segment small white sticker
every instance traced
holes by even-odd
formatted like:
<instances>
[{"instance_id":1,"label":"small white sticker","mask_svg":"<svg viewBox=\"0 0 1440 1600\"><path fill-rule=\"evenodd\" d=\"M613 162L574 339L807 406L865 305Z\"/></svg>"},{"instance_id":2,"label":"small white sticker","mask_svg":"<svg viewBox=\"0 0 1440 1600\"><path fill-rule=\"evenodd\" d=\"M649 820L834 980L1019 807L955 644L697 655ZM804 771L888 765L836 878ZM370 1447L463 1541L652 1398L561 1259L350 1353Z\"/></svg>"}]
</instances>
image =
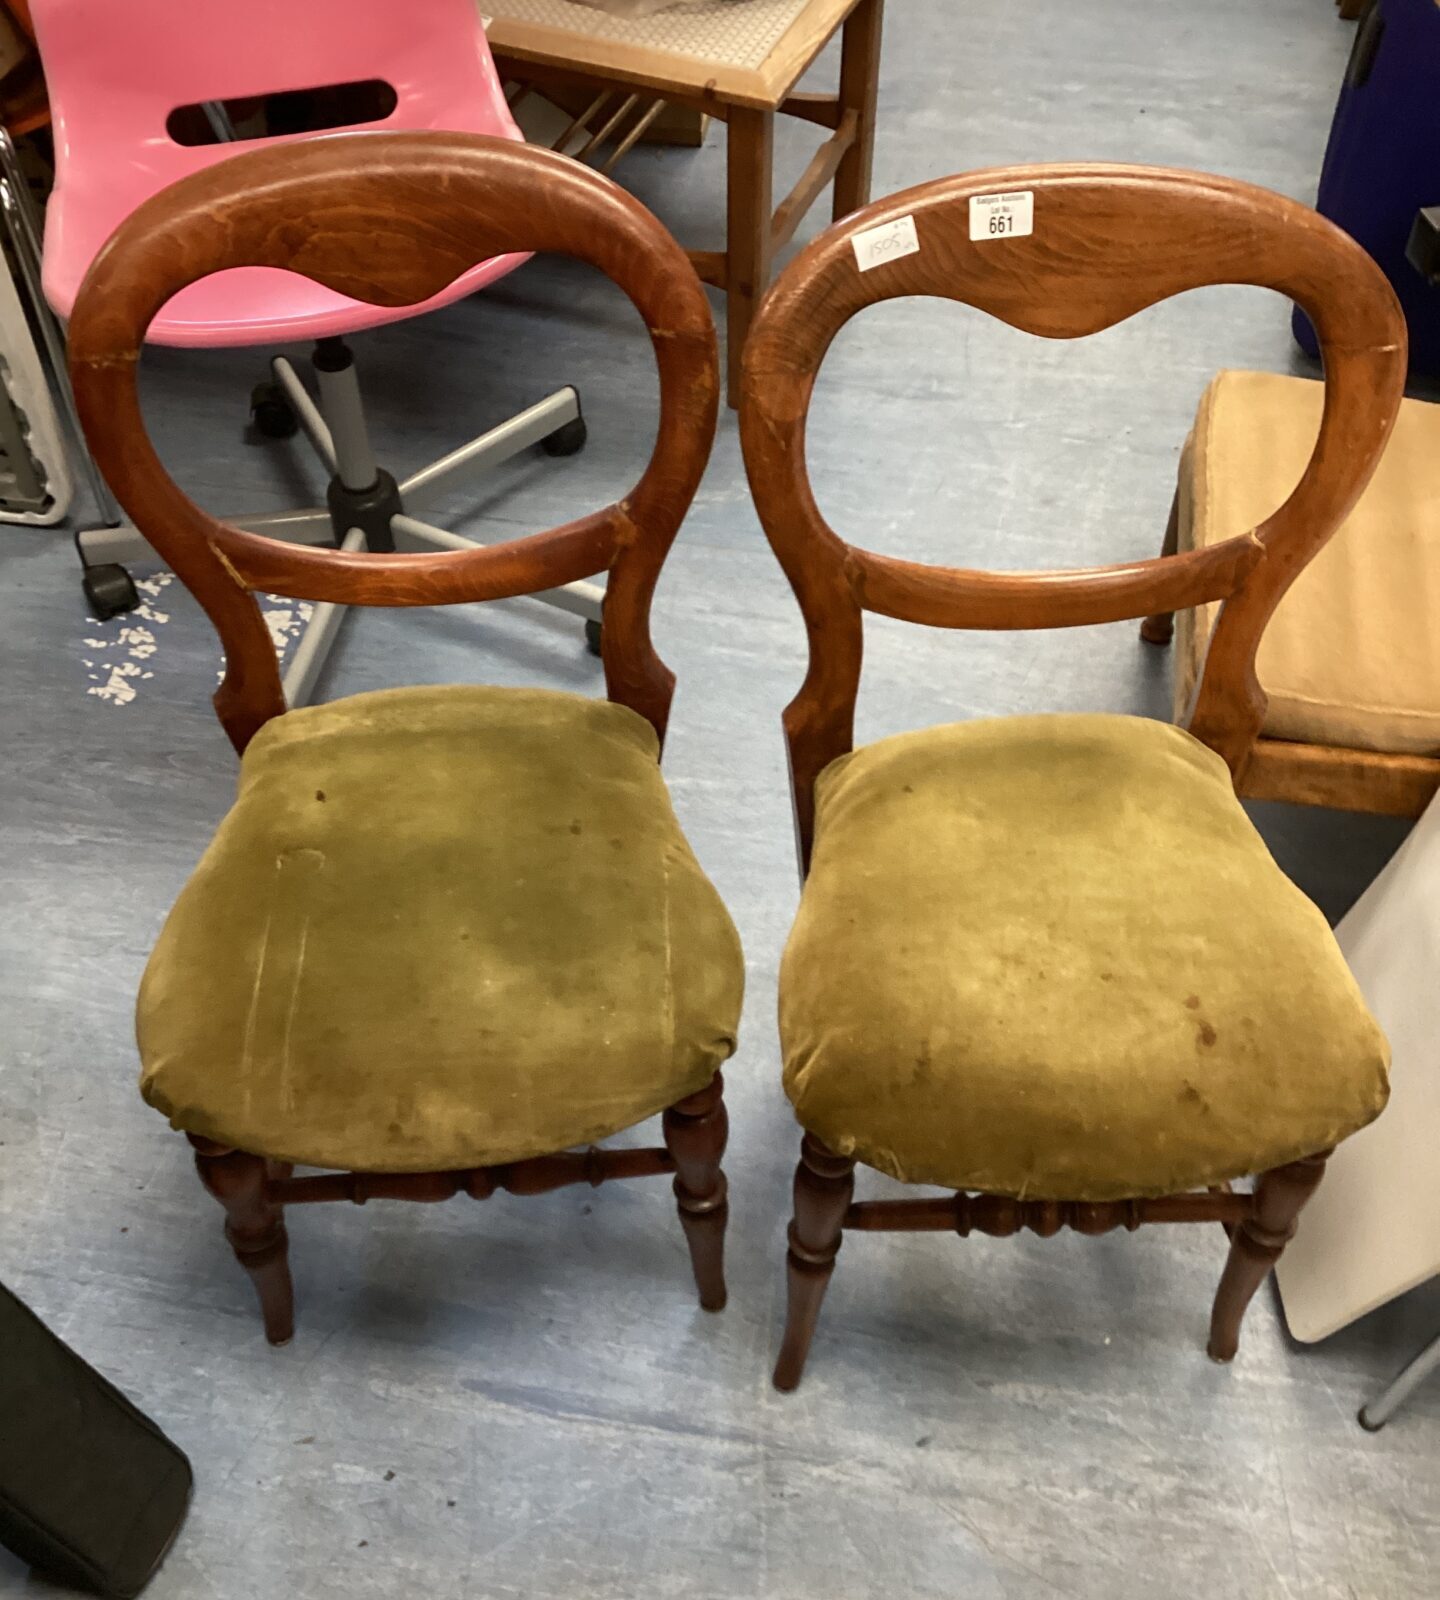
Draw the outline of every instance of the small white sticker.
<instances>
[{"instance_id":1,"label":"small white sticker","mask_svg":"<svg viewBox=\"0 0 1440 1600\"><path fill-rule=\"evenodd\" d=\"M973 242L1027 236L1033 234L1034 191L1016 191L971 197L969 204L969 237Z\"/></svg>"},{"instance_id":2,"label":"small white sticker","mask_svg":"<svg viewBox=\"0 0 1440 1600\"><path fill-rule=\"evenodd\" d=\"M908 215L894 221L857 233L852 240L859 270L863 272L919 252L920 246L913 216Z\"/></svg>"}]
</instances>

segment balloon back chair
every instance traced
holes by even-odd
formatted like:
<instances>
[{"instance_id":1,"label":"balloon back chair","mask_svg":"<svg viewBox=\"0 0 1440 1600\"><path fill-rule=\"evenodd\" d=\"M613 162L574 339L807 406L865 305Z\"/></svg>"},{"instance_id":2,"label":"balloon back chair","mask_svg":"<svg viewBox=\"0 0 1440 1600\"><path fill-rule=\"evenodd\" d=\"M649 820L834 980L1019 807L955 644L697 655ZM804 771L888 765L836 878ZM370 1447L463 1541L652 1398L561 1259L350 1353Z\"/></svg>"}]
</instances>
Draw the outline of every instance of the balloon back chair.
<instances>
[{"instance_id":1,"label":"balloon back chair","mask_svg":"<svg viewBox=\"0 0 1440 1600\"><path fill-rule=\"evenodd\" d=\"M843 1230L1092 1233L1150 1222L1221 1222L1232 1239L1211 1322L1210 1355L1231 1359L1245 1307L1281 1251L1333 1145L1371 1120L1386 1102L1388 1053L1319 911L1282 875L1235 798L1266 712L1253 663L1262 630L1285 589L1345 517L1378 461L1398 407L1405 369L1403 324L1388 284L1360 247L1309 209L1258 188L1186 172L1086 165L991 170L929 183L867 208L815 240L780 276L761 311L746 351L741 424L747 469L764 528L798 598L809 634L809 673L784 715L805 890L780 973L785 1085L804 1133L789 1240L789 1320L774 1380L784 1390L798 1384ZM1303 478L1281 508L1244 536L1170 557L1070 572L989 572L924 566L846 544L819 513L805 465L806 418L817 370L836 332L867 305L916 294L959 300L1028 333L1063 340L1098 332L1182 290L1235 281L1267 286L1303 304L1320 331L1327 376L1323 424ZM979 720L853 745L865 612L950 629L1034 629L1118 621L1223 600L1185 728L1126 715L1048 715ZM900 1180L952 1189L950 1197L851 1202L857 1160ZM1034 232L1019 237L986 230L987 196L1030 195ZM1229 1181L1254 1173L1254 1194L1230 1193Z\"/></svg>"},{"instance_id":2,"label":"balloon back chair","mask_svg":"<svg viewBox=\"0 0 1440 1600\"><path fill-rule=\"evenodd\" d=\"M242 761L238 796L169 917L145 973L137 1013L144 1097L190 1137L202 1181L227 1211L227 1238L254 1281L272 1344L293 1332L283 1208L313 1201L533 1194L573 1183L671 1173L704 1307L724 1305L725 1120L719 1064L732 1052L744 974L736 931L679 829L657 763L674 681L650 642L653 585L709 458L718 404L717 346L705 295L684 253L649 212L608 180L553 153L468 133L346 134L248 154L193 175L143 204L102 249L77 298L69 332L73 382L90 445L126 511L199 601L222 639L226 663L214 706ZM150 319L184 286L233 267L279 268L376 307L403 307L433 296L480 262L517 251L559 251L599 268L626 292L650 332L660 377L659 434L642 478L625 499L547 532L453 553L348 552L279 542L221 523L195 506L165 472L147 436L137 398L136 365ZM287 712L273 649L254 591L350 605L431 606L525 595L608 571L603 657L608 698L482 686L399 688ZM579 1148L664 1111L664 1149Z\"/></svg>"}]
</instances>

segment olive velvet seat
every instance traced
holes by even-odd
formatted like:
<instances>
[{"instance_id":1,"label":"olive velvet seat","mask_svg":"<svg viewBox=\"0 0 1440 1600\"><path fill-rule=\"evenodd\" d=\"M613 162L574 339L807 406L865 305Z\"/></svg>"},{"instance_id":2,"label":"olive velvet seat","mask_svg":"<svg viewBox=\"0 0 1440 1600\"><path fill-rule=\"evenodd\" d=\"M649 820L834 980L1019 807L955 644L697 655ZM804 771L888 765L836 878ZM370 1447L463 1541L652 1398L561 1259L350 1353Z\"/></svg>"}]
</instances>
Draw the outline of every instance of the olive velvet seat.
<instances>
[{"instance_id":1,"label":"olive velvet seat","mask_svg":"<svg viewBox=\"0 0 1440 1600\"><path fill-rule=\"evenodd\" d=\"M1388 283L1354 242L1310 210L1247 184L1160 169L1062 165L983 172L928 183L870 207L816 239L784 270L762 309L746 353L741 422L747 470L765 531L794 589L809 632L809 672L784 716L805 888L781 969L780 1014L785 1086L804 1132L788 1246L789 1315L774 1382L797 1385L845 1230L1103 1231L1147 1222L1222 1221L1233 1238L1211 1319L1210 1354L1231 1359L1245 1307L1283 1247L1333 1145L1374 1118L1386 1103L1388 1051L1322 917L1273 862L1235 796L1267 714L1254 657L1271 610L1363 491L1396 417L1404 375L1404 329ZM819 365L836 334L861 309L892 298L926 294L967 303L1032 334L1066 339L1100 331L1182 290L1223 282L1256 282L1302 302L1320 331L1327 369L1324 419L1295 491L1264 521L1208 547L1079 572L995 572L929 567L847 544L820 513L804 459L807 416ZM1002 718L909 733L854 747L865 612L949 629L1017 629L1109 623L1222 600L1186 728L1104 713ZM897 1179L946 1187L949 1197L852 1201L857 1160ZM1231 1181L1254 1174L1254 1194L1229 1193Z\"/></svg>"},{"instance_id":2,"label":"olive velvet seat","mask_svg":"<svg viewBox=\"0 0 1440 1600\"><path fill-rule=\"evenodd\" d=\"M647 620L654 583L709 457L719 396L716 339L704 292L685 254L648 211L601 176L549 152L469 134L354 134L243 154L182 181L138 209L98 256L77 299L69 339L77 398L95 456L129 515L202 604L226 647L216 711L242 759L238 797L176 903L145 973L138 1013L143 1092L193 1143L202 1181L227 1210L226 1236L257 1286L268 1338L284 1343L294 1321L283 1208L313 1201L531 1194L573 1183L671 1173L703 1306L722 1307L726 1121L719 1066L733 1052L744 981L736 931L680 831L658 765L674 679L653 650ZM149 321L174 292L211 272L245 265L289 269L361 301L389 307L428 299L478 262L505 252L568 253L604 272L627 293L650 336L660 374L660 425L646 472L624 500L545 533L451 553L406 554L284 545L215 521L183 496L152 451L138 406L135 362ZM336 604L420 606L503 598L557 587L608 572L602 652L608 698L485 686L400 687L288 712L256 589ZM664 1148L576 1149L663 1111Z\"/></svg>"},{"instance_id":3,"label":"olive velvet seat","mask_svg":"<svg viewBox=\"0 0 1440 1600\"><path fill-rule=\"evenodd\" d=\"M736 931L676 823L659 767L655 729L627 707L556 692L453 686L380 691L294 711L265 725L244 751L239 796L172 911L143 978L138 1015L143 1094L179 1128L229 1146L307 1165L390 1172L466 1169L515 1162L610 1136L704 1089L733 1047L742 968Z\"/></svg>"},{"instance_id":4,"label":"olive velvet seat","mask_svg":"<svg viewBox=\"0 0 1440 1600\"><path fill-rule=\"evenodd\" d=\"M816 842L801 908L785 953L780 987L785 1086L801 1123L832 1149L901 1180L1021 1198L1097 1201L1175 1193L1282 1165L1329 1147L1370 1120L1385 1103L1385 1045L1319 911L1281 872L1235 798L1225 762L1185 730L1131 716L1044 715L982 720L885 738L830 763L817 784Z\"/></svg>"}]
</instances>

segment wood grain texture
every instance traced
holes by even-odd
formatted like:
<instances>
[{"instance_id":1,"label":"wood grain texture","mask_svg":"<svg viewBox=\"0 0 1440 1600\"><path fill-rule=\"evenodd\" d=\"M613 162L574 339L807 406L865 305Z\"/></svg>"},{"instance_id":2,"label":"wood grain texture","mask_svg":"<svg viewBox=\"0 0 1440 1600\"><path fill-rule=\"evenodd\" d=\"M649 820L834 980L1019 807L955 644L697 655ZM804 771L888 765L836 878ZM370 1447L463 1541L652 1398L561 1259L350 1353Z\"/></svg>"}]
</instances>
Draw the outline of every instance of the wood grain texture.
<instances>
[{"instance_id":1,"label":"wood grain texture","mask_svg":"<svg viewBox=\"0 0 1440 1600\"><path fill-rule=\"evenodd\" d=\"M867 1201L851 1205L844 1219L845 1228L863 1231L954 1231L964 1237L974 1232L1002 1238L1026 1230L1050 1238L1066 1227L1087 1235L1099 1235L1121 1227L1131 1231L1146 1223L1219 1222L1225 1225L1237 1223L1249 1212L1249 1196L1207 1192L1160 1197L1097 1202L1089 1201L1019 1200L1003 1196L961 1193L936 1199Z\"/></svg>"},{"instance_id":2,"label":"wood grain texture","mask_svg":"<svg viewBox=\"0 0 1440 1600\"><path fill-rule=\"evenodd\" d=\"M869 206L813 241L782 273L760 311L745 353L740 420L748 473L763 525L800 601L810 639L810 673L785 714L802 856L809 857L815 775L851 747L865 609L940 626L1017 629L1076 625L1150 615L1204 597L1225 600L1190 725L1242 777L1263 719L1265 703L1253 667L1263 626L1296 575L1337 528L1363 489L1387 440L1403 389L1406 333L1393 292L1375 264L1350 238L1310 209L1249 184L1169 169L1079 165L996 169L931 182ZM1302 304L1319 330L1327 376L1324 418L1309 466L1289 500L1252 534L1211 548L1204 566L1178 554L1116 568L1064 573L1004 574L920 567L849 544L821 516L805 468L804 432L815 377L834 336L858 312L881 301L917 295L959 300L1031 334L1066 340L1101 331L1171 295L1221 282L1266 286ZM973 195L1016 190L1034 194L1033 235L970 241L968 207ZM854 234L908 217L914 218L920 251L861 273L852 248Z\"/></svg>"},{"instance_id":3,"label":"wood grain texture","mask_svg":"<svg viewBox=\"0 0 1440 1600\"><path fill-rule=\"evenodd\" d=\"M1271 1271L1296 1231L1300 1212L1322 1180L1329 1150L1260 1175L1247 1213L1233 1230L1229 1255L1214 1302L1208 1351L1213 1360L1227 1363L1237 1354L1241 1321L1257 1289Z\"/></svg>"},{"instance_id":4,"label":"wood grain texture","mask_svg":"<svg viewBox=\"0 0 1440 1600\"><path fill-rule=\"evenodd\" d=\"M675 102L727 121L727 244L725 252L690 252L702 281L726 292L727 397L738 406L742 352L758 303L768 284L772 262L826 188L833 184L833 215L843 216L868 201L875 141L884 0L810 0L761 68L728 72L710 63L588 33L583 26L569 32L516 19L497 18L489 33L502 74L542 87L641 85ZM820 146L778 208L774 204L775 115L787 115L833 130L832 137ZM843 23L838 93L787 92Z\"/></svg>"},{"instance_id":5,"label":"wood grain texture","mask_svg":"<svg viewBox=\"0 0 1440 1600\"><path fill-rule=\"evenodd\" d=\"M837 174L854 149L859 135L860 119L858 111L846 110L833 136L820 146L789 193L775 210L771 225L769 247L772 254L778 254L791 240L800 222L826 188L835 182L839 194Z\"/></svg>"},{"instance_id":6,"label":"wood grain texture","mask_svg":"<svg viewBox=\"0 0 1440 1600\"><path fill-rule=\"evenodd\" d=\"M843 1229L854 1186L854 1160L835 1153L813 1135L805 1133L794 1181L794 1215L788 1231L787 1274L787 1323L773 1378L774 1387L783 1392L793 1391L799 1384L824 1298L843 1237Z\"/></svg>"},{"instance_id":7,"label":"wood grain texture","mask_svg":"<svg viewBox=\"0 0 1440 1600\"><path fill-rule=\"evenodd\" d=\"M735 108L727 127L727 238L725 280L727 295L726 337L727 353L727 392L731 405L739 404L742 352L757 308L769 282L772 256L774 136L774 116L771 112Z\"/></svg>"},{"instance_id":8,"label":"wood grain texture","mask_svg":"<svg viewBox=\"0 0 1440 1600\"><path fill-rule=\"evenodd\" d=\"M707 1087L666 1111L662 1120L666 1146L676 1170L674 1189L679 1217L688 1241L701 1306L715 1312L724 1308L727 1297L723 1266L723 1249L728 1217L728 1185L721 1164L728 1138L728 1119L723 1097L723 1076L717 1072Z\"/></svg>"},{"instance_id":9,"label":"wood grain texture","mask_svg":"<svg viewBox=\"0 0 1440 1600\"><path fill-rule=\"evenodd\" d=\"M142 929L156 927L234 787L212 712L214 633L189 605L176 606L136 701L118 709L71 681L84 622L67 540L7 533L5 748L0 805L13 845L7 884L17 948L0 966L0 1007L17 1069L1 1073L0 1277L156 1415L192 1455L203 1499L144 1600L240 1600L253 1594L449 1597L473 1569L468 1600L646 1598L665 1575L687 1596L834 1600L1153 1600L1157 1566L1176 1597L1420 1598L1440 1564L1440 1518L1423 1516L1420 1475L1440 1430L1440 1380L1374 1437L1347 1416L1428 1332L1424 1292L1310 1353L1292 1348L1265 1285L1250 1308L1236 1371L1210 1367L1202 1344L1227 1244L1218 1226L1113 1234L1093 1251L1078 1236L1004 1241L847 1234L797 1403L766 1399L784 1305L783 1234L799 1140L778 1089L771 978L796 902L777 714L804 674L802 622L758 529L739 509L723 439L656 591L654 637L679 680L665 758L693 845L726 896L752 963L752 1037L725 1073L732 1124L726 1313L699 1311L666 1177L499 1203L287 1210L299 1312L295 1346L271 1353L211 1201L159 1118L135 1101L128 1008ZM1213 362L1283 370L1291 352L1285 309L1270 294L1194 295L1084 348L1023 338L941 305L859 320L834 356L852 372L885 371L884 411L827 369L809 429L822 507L845 536L895 554L983 568L1098 564L1158 550L1169 498L1166 467ZM1311 196L1351 33L1323 0L1197 10L1193 0L1103 0L1034 13L1010 0L908 0L888 7L875 196L964 165L1050 153L1210 165ZM367 373L395 375L373 398L375 431L406 461L442 455L464 420L574 381L592 414L590 444L560 470L527 469L528 533L615 498L633 480L654 428L653 380L576 327L624 324L629 310L597 274L540 258L492 296L355 340ZM1166 715L1165 674L1119 624L1094 636L950 634L881 621L869 649L857 737L963 714L998 715L1046 693L1058 661L1067 703ZM330 680L332 693L471 676L604 693L567 620L521 601L483 609L483 640L463 613L369 612ZM256 353L146 352L141 392L163 459L214 510L299 504L288 452L236 444ZM1308 891L1341 905L1363 886L1395 824L1263 806L1262 827ZM719 128L704 153L644 158L645 201L686 244L723 244ZM959 440L1024 401L1005 461L1026 467L1009 514L947 520L989 484L988 464ZM904 488L907 523L946 530L932 553L860 520ZM802 168L819 133L796 123L778 131L777 185ZM956 335L973 336L971 363L1007 360L999 385L955 370ZM482 360L447 357L478 321ZM28 1586L0 1552L0 1593ZM848 478L819 478L826 439ZM660 1142L658 1122L610 1144ZM1036 54L1074 78L1060 94ZM899 1192L859 1177L856 1199Z\"/></svg>"},{"instance_id":10,"label":"wood grain texture","mask_svg":"<svg viewBox=\"0 0 1440 1600\"><path fill-rule=\"evenodd\" d=\"M723 1252L728 1215L728 1184L721 1166L728 1130L722 1075L717 1072L705 1088L665 1111L662 1117L666 1147L563 1151L499 1165L431 1172L324 1172L293 1176L293 1167L189 1134L203 1187L226 1209L225 1238L255 1287L268 1342L286 1344L294 1334L293 1294L284 1213L285 1206L348 1202L358 1206L377 1199L435 1204L463 1195L483 1201L502 1191L519 1196L536 1196L581 1183L598 1189L605 1182L674 1174L674 1191L702 1309L719 1312L726 1304Z\"/></svg>"},{"instance_id":11,"label":"wood grain texture","mask_svg":"<svg viewBox=\"0 0 1440 1600\"><path fill-rule=\"evenodd\" d=\"M839 102L838 113L856 116L856 137L845 154L836 176L831 218L838 221L870 201L883 29L883 0L861 0L847 20L843 31Z\"/></svg>"},{"instance_id":12,"label":"wood grain texture","mask_svg":"<svg viewBox=\"0 0 1440 1600\"><path fill-rule=\"evenodd\" d=\"M241 154L175 185L138 209L100 252L77 299L69 330L72 376L90 447L123 508L203 606L221 636L228 662L215 707L237 750L284 707L273 647L250 590L345 604L400 606L453 604L536 592L607 572L603 658L609 696L643 714L663 737L674 680L650 643L649 616L655 581L707 463L719 405L715 331L703 289L681 248L652 215L609 180L549 151L483 136L421 132L348 134ZM196 506L169 477L146 435L136 389L136 367L145 330L160 307L183 286L225 267L265 266L295 271L354 299L392 307L423 302L481 260L512 251L555 252L589 263L622 287L649 329L660 377L660 422L653 455L636 487L619 502L555 529L462 553L347 553L268 540L221 522Z\"/></svg>"},{"instance_id":13,"label":"wood grain texture","mask_svg":"<svg viewBox=\"0 0 1440 1600\"><path fill-rule=\"evenodd\" d=\"M272 1345L284 1345L293 1337L293 1289L288 1263L288 1240L281 1208L269 1193L267 1164L263 1159L190 1134L197 1171L206 1190L222 1205L226 1214L225 1235L237 1259L252 1280L260 1304L266 1337Z\"/></svg>"},{"instance_id":14,"label":"wood grain texture","mask_svg":"<svg viewBox=\"0 0 1440 1600\"><path fill-rule=\"evenodd\" d=\"M1148 614L1141 623L1140 635L1145 642L1158 645L1169 644L1174 634L1174 607ZM1179 527L1179 498L1178 489L1171 500L1161 551L1162 559L1177 556Z\"/></svg>"},{"instance_id":15,"label":"wood grain texture","mask_svg":"<svg viewBox=\"0 0 1440 1600\"><path fill-rule=\"evenodd\" d=\"M269 1198L282 1206L345 1201L361 1206L374 1199L402 1200L417 1203L440 1203L463 1194L479 1201L502 1191L528 1197L579 1184L599 1187L603 1182L669 1173L675 1170L675 1159L664 1149L608 1149L592 1146L583 1152L568 1151L500 1165L440 1172L409 1173L341 1172L272 1177L267 1190Z\"/></svg>"},{"instance_id":16,"label":"wood grain texture","mask_svg":"<svg viewBox=\"0 0 1440 1600\"><path fill-rule=\"evenodd\" d=\"M1255 742L1239 788L1246 798L1319 806L1378 815L1418 818L1440 789L1440 758L1313 745L1263 738Z\"/></svg>"}]
</instances>

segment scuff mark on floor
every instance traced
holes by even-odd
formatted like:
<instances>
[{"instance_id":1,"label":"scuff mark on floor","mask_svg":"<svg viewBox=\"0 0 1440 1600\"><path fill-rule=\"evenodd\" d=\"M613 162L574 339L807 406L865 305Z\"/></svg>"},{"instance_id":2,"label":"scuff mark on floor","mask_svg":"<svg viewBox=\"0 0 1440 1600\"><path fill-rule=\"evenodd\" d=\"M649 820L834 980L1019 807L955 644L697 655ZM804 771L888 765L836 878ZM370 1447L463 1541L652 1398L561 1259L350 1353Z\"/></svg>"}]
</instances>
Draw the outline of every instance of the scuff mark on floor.
<instances>
[{"instance_id":1,"label":"scuff mark on floor","mask_svg":"<svg viewBox=\"0 0 1440 1600\"><path fill-rule=\"evenodd\" d=\"M161 632L172 616L161 603L165 590L176 581L173 572L160 572L134 582L141 601L133 610L104 621L91 617L86 618L90 632L81 642L86 653L81 659L89 680L85 693L113 706L127 706L135 701L141 685L155 676L151 663L161 646ZM264 593L258 599L278 657L282 661L313 615L313 603ZM225 658L221 657L216 679L223 677Z\"/></svg>"},{"instance_id":2,"label":"scuff mark on floor","mask_svg":"<svg viewBox=\"0 0 1440 1600\"><path fill-rule=\"evenodd\" d=\"M174 579L174 574L163 572L135 582L141 602L131 611L104 622L92 617L86 620L97 631L115 625L113 638L101 634L83 640L85 648L95 652L95 656L83 658L90 680L86 693L114 705L129 705L136 697L138 683L153 678L154 673L143 665L154 656L158 647L155 629L163 627L171 616L156 603ZM102 652L114 652L106 659L98 659Z\"/></svg>"}]
</instances>

